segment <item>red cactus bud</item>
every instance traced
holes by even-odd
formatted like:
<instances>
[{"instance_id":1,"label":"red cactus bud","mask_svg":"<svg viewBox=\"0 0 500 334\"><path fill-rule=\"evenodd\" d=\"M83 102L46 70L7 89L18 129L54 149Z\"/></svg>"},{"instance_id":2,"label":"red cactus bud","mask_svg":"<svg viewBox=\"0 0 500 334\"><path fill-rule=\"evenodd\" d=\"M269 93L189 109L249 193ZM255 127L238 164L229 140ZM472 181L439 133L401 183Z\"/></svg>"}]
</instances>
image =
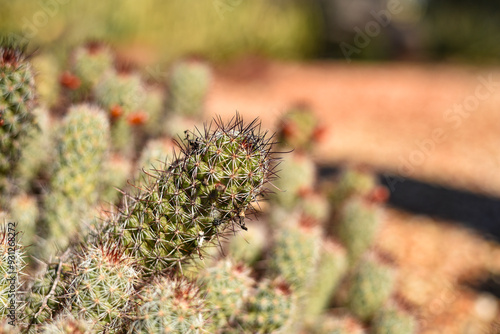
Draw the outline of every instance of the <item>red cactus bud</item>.
<instances>
[{"instance_id":1,"label":"red cactus bud","mask_svg":"<svg viewBox=\"0 0 500 334\"><path fill-rule=\"evenodd\" d=\"M110 115L114 118L118 118L122 116L123 114L123 108L119 105L113 105L110 109Z\"/></svg>"},{"instance_id":2,"label":"red cactus bud","mask_svg":"<svg viewBox=\"0 0 500 334\"><path fill-rule=\"evenodd\" d=\"M148 114L146 112L142 111L136 111L127 116L127 120L130 125L142 125L146 122L148 118Z\"/></svg>"},{"instance_id":3,"label":"red cactus bud","mask_svg":"<svg viewBox=\"0 0 500 334\"><path fill-rule=\"evenodd\" d=\"M81 84L81 80L78 77L71 73L66 71L61 75L60 80L61 85L62 85L67 88L73 90L75 90L79 88Z\"/></svg>"}]
</instances>

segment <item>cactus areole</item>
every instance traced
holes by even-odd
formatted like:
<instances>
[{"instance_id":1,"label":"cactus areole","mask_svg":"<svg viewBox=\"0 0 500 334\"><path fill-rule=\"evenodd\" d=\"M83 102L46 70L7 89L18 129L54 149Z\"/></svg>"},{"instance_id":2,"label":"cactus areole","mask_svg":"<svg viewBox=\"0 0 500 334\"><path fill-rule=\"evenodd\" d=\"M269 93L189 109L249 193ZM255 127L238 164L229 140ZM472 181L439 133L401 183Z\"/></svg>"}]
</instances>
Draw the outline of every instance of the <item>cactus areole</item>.
<instances>
[{"instance_id":1,"label":"cactus areole","mask_svg":"<svg viewBox=\"0 0 500 334\"><path fill-rule=\"evenodd\" d=\"M216 242L221 235L239 228L246 229L244 220L246 215L253 212L255 204L266 191L266 184L274 177L275 160L272 156L273 135L266 138L267 132L262 133L257 119L246 126L241 117L237 115L226 125L219 118L201 131L187 132L184 144L178 144L180 152L166 168L148 172L151 180L144 185L137 196L128 198L121 213L117 218L119 236L129 251L142 260L144 266L152 272L159 271L176 266L181 266L184 260L194 255L202 255L203 247Z\"/></svg>"}]
</instances>

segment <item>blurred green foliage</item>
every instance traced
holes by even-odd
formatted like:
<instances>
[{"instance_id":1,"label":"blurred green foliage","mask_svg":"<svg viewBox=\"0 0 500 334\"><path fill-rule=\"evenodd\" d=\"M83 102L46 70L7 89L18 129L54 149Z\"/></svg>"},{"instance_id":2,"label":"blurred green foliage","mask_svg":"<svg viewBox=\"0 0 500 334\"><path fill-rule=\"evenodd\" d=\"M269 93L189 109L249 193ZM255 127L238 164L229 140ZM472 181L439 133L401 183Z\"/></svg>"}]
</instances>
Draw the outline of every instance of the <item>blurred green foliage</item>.
<instances>
[{"instance_id":1,"label":"blurred green foliage","mask_svg":"<svg viewBox=\"0 0 500 334\"><path fill-rule=\"evenodd\" d=\"M23 35L35 45L41 45L49 50L57 49L62 57L68 48L88 40L102 40L120 48L127 48L127 53L140 54L139 59L147 62L170 61L187 54L198 54L214 61L222 60L250 53L281 58L302 58L314 54L317 32L313 12L304 2L298 1L238 0L210 0L206 1L184 0L144 0L139 2L131 0L112 0L93 2L78 0L42 0L38 1L24 0L15 1L0 0L0 30Z\"/></svg>"}]
</instances>

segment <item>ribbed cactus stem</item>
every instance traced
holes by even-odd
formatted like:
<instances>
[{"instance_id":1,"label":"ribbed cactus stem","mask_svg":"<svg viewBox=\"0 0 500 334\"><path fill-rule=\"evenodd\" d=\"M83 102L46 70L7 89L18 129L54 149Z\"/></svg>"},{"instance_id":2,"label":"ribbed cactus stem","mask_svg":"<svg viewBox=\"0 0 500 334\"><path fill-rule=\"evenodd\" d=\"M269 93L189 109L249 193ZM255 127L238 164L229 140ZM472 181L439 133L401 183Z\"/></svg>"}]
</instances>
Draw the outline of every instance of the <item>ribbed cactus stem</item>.
<instances>
[{"instance_id":1,"label":"ribbed cactus stem","mask_svg":"<svg viewBox=\"0 0 500 334\"><path fill-rule=\"evenodd\" d=\"M169 268L181 266L184 261L196 255L200 255L202 248L212 243L226 231L240 227L245 228L244 221L245 215L254 210L252 206L266 190L266 183L272 178L274 165L271 156L271 144L270 139L261 134L257 123L244 124L241 118L238 116L225 126L219 119L214 130L208 128L202 133L190 135L186 146L182 147L180 155L167 169L149 172L153 175L150 183L140 187L143 189L138 196L130 198L123 211L115 221L119 227L117 232L129 252L135 257L151 272L159 271Z\"/></svg>"}]
</instances>

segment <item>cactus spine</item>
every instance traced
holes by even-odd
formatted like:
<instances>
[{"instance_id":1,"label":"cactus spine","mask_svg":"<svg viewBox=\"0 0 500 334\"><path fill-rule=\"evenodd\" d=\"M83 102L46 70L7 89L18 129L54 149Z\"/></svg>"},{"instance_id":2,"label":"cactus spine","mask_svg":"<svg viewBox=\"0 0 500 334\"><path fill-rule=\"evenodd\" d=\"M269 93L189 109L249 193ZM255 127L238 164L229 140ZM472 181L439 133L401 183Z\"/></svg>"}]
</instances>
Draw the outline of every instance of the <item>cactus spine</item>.
<instances>
[{"instance_id":1,"label":"cactus spine","mask_svg":"<svg viewBox=\"0 0 500 334\"><path fill-rule=\"evenodd\" d=\"M0 40L0 190L3 191L7 186L7 179L14 171L20 157L25 137L35 125L35 121L32 111L35 105L35 83L33 69L25 54L26 46L21 45L13 39L4 38Z\"/></svg>"}]
</instances>

